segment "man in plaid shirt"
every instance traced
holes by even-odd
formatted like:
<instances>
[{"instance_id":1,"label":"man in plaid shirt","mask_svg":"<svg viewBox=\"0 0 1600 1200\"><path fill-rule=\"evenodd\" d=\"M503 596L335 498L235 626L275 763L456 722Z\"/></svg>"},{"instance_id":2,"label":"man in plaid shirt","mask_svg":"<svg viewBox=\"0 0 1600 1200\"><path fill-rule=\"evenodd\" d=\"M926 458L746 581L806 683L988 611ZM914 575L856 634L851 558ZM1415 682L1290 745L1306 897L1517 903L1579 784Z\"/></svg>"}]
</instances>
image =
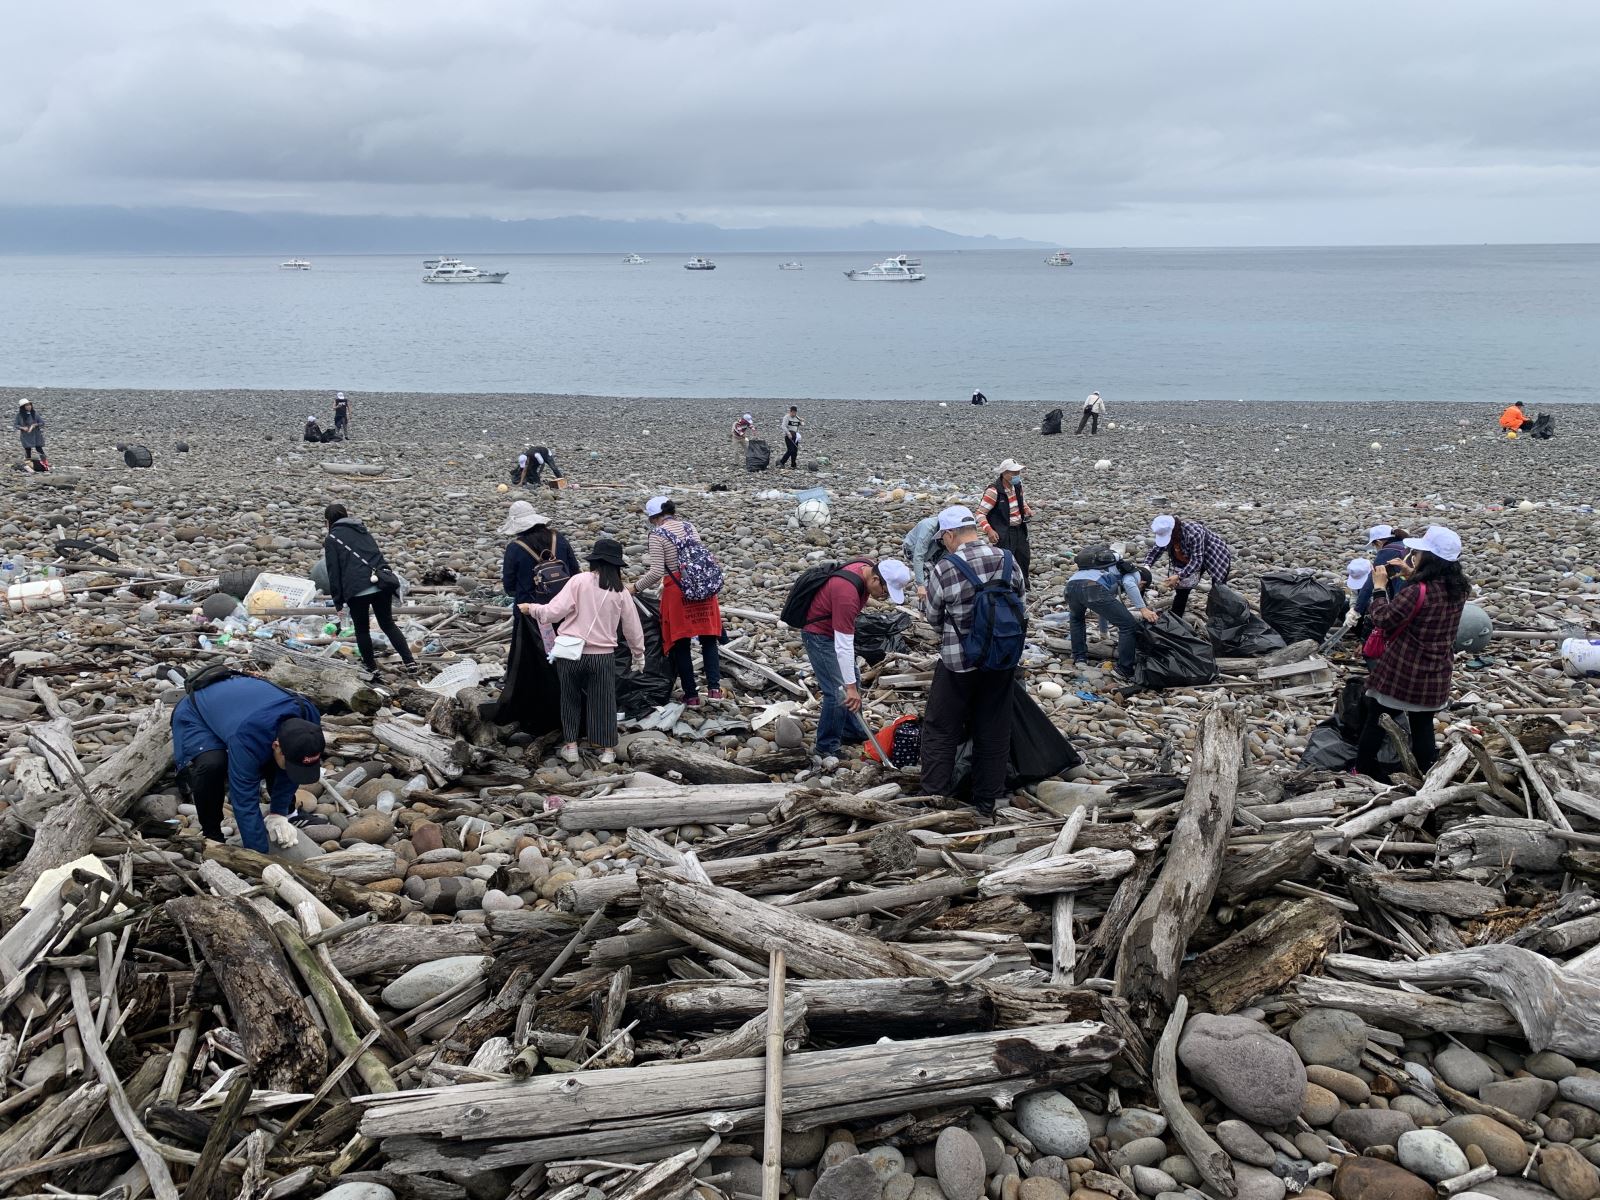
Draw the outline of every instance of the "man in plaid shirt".
<instances>
[{"instance_id":1,"label":"man in plaid shirt","mask_svg":"<svg viewBox=\"0 0 1600 1200\"><path fill-rule=\"evenodd\" d=\"M1183 616L1192 590L1197 586L1202 573L1208 575L1214 584L1225 583L1231 570L1232 552L1225 540L1198 521L1161 514L1152 521L1151 529L1155 543L1146 556L1145 566L1153 566L1164 553L1172 564L1172 574L1165 582L1176 589L1171 609L1175 616Z\"/></svg>"},{"instance_id":2,"label":"man in plaid shirt","mask_svg":"<svg viewBox=\"0 0 1600 1200\"><path fill-rule=\"evenodd\" d=\"M955 764L960 745L972 739L972 802L981 813L990 814L1004 791L1009 759L1012 718L1011 690L1016 671L975 669L962 644L974 621L976 589L950 560L960 558L983 583L1000 576L1011 558L1012 584L1020 596L1026 588L1016 561L1005 551L979 538L977 521L970 509L954 505L939 514L938 527L946 555L929 573L923 600L924 614L940 632L940 654L923 719L921 749L923 789L931 794L950 796L955 794Z\"/></svg>"}]
</instances>

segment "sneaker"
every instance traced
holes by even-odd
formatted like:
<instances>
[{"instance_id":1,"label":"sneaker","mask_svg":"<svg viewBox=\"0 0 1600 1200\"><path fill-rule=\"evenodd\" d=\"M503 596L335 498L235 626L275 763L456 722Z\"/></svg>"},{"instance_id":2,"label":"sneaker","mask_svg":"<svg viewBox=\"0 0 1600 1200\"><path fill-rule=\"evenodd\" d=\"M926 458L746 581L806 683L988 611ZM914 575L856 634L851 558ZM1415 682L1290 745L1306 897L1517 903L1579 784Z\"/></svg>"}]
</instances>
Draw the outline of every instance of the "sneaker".
<instances>
[{"instance_id":1,"label":"sneaker","mask_svg":"<svg viewBox=\"0 0 1600 1200\"><path fill-rule=\"evenodd\" d=\"M689 708L698 708L702 706L702 699L697 695L686 695L681 698L684 705Z\"/></svg>"},{"instance_id":2,"label":"sneaker","mask_svg":"<svg viewBox=\"0 0 1600 1200\"><path fill-rule=\"evenodd\" d=\"M578 747L574 744L562 746L558 753L560 758L567 763L577 763L580 758Z\"/></svg>"},{"instance_id":3,"label":"sneaker","mask_svg":"<svg viewBox=\"0 0 1600 1200\"><path fill-rule=\"evenodd\" d=\"M708 690L707 699L714 701L720 701L724 699L724 691L720 688L712 688Z\"/></svg>"},{"instance_id":4,"label":"sneaker","mask_svg":"<svg viewBox=\"0 0 1600 1200\"><path fill-rule=\"evenodd\" d=\"M600 754L598 760L601 765L610 765L616 763L616 753L614 749L610 748L604 748Z\"/></svg>"},{"instance_id":5,"label":"sneaker","mask_svg":"<svg viewBox=\"0 0 1600 1200\"><path fill-rule=\"evenodd\" d=\"M419 664L413 661L405 664L402 669L405 674L413 679L417 679L421 678L423 674L423 670Z\"/></svg>"}]
</instances>

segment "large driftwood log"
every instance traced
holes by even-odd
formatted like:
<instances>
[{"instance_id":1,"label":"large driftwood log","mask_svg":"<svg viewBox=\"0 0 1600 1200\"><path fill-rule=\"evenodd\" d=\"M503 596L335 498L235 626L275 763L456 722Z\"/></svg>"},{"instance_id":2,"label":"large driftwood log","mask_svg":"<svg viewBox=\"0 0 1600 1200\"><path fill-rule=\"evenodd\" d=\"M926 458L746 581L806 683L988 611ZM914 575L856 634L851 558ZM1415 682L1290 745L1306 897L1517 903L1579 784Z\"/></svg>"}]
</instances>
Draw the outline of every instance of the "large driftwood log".
<instances>
[{"instance_id":1,"label":"large driftwood log","mask_svg":"<svg viewBox=\"0 0 1600 1200\"><path fill-rule=\"evenodd\" d=\"M1309 1006L1337 1008L1355 1013L1370 1023L1381 1026L1399 1026L1409 1031L1434 1032L1461 1032L1494 1035L1514 1035L1521 1032L1517 1022L1502 1004L1487 1000L1462 1001L1420 992L1408 992L1362 983L1319 976L1304 976L1294 982L1293 993Z\"/></svg>"},{"instance_id":2,"label":"large driftwood log","mask_svg":"<svg viewBox=\"0 0 1600 1200\"><path fill-rule=\"evenodd\" d=\"M1468 746L1456 740L1429 771L1415 794L1360 814L1326 831L1326 836L1332 836L1347 842L1366 835L1403 817L1424 816L1445 803L1480 790L1476 785L1467 785L1466 790L1449 787L1449 782L1471 756Z\"/></svg>"},{"instance_id":3,"label":"large driftwood log","mask_svg":"<svg viewBox=\"0 0 1600 1200\"><path fill-rule=\"evenodd\" d=\"M1464 918L1481 916L1505 904L1504 892L1497 889L1463 880L1406 879L1393 872L1382 872L1351 882L1354 888L1370 888L1380 901L1402 911L1436 913L1451 917Z\"/></svg>"},{"instance_id":4,"label":"large driftwood log","mask_svg":"<svg viewBox=\"0 0 1600 1200\"><path fill-rule=\"evenodd\" d=\"M240 847L224 844L206 846L205 857L245 876L259 879L268 867L276 865L285 869L318 898L333 907L371 912L382 921L394 921L417 909L417 904L404 897L371 889L317 870L312 865L281 860Z\"/></svg>"},{"instance_id":5,"label":"large driftwood log","mask_svg":"<svg viewBox=\"0 0 1600 1200\"><path fill-rule=\"evenodd\" d=\"M383 704L382 698L361 676L344 669L328 669L316 670L282 659L272 666L267 677L274 683L305 696L315 702L321 711L344 709L365 716L372 716Z\"/></svg>"},{"instance_id":6,"label":"large driftwood log","mask_svg":"<svg viewBox=\"0 0 1600 1200\"><path fill-rule=\"evenodd\" d=\"M904 1030L945 1032L960 1029L988 1029L994 1025L995 1008L985 988L976 983L955 984L923 977L844 980L787 980L787 991L805 1000L807 1024L815 1031L877 1035ZM766 1011L766 986L763 982L683 981L636 989L629 995L629 1011L650 1028L689 1030L723 1027L758 1016Z\"/></svg>"},{"instance_id":7,"label":"large driftwood log","mask_svg":"<svg viewBox=\"0 0 1600 1200\"><path fill-rule=\"evenodd\" d=\"M329 1066L325 1036L307 1007L266 923L244 902L205 896L186 896L168 901L165 907L203 954L226 998L235 1032L239 1035L257 1077L274 1089L289 1091L314 1088L324 1080Z\"/></svg>"},{"instance_id":8,"label":"large driftwood log","mask_svg":"<svg viewBox=\"0 0 1600 1200\"><path fill-rule=\"evenodd\" d=\"M634 765L659 775L675 772L690 784L730 784L765 783L770 780L771 773L727 761L704 751L693 750L668 741L647 739L633 742L629 751L629 761ZM793 766L778 769L792 769L805 764L804 751Z\"/></svg>"},{"instance_id":9,"label":"large driftwood log","mask_svg":"<svg viewBox=\"0 0 1600 1200\"><path fill-rule=\"evenodd\" d=\"M1260 997L1278 992L1298 976L1320 964L1344 926L1336 909L1316 899L1304 899L1284 904L1198 956L1183 969L1179 989L1211 1012L1227 1016Z\"/></svg>"},{"instance_id":10,"label":"large driftwood log","mask_svg":"<svg viewBox=\"0 0 1600 1200\"><path fill-rule=\"evenodd\" d=\"M341 974L351 977L410 967L444 958L485 953L488 943L479 927L468 925L417 926L406 924L367 926L341 937L331 947L332 961Z\"/></svg>"},{"instance_id":11,"label":"large driftwood log","mask_svg":"<svg viewBox=\"0 0 1600 1200\"><path fill-rule=\"evenodd\" d=\"M1568 843L1555 837L1546 822L1519 818L1473 817L1453 825L1441 833L1437 840L1437 852L1442 863L1455 872L1484 867L1522 872L1553 872L1560 869L1559 860Z\"/></svg>"},{"instance_id":12,"label":"large driftwood log","mask_svg":"<svg viewBox=\"0 0 1600 1200\"><path fill-rule=\"evenodd\" d=\"M470 758L470 749L464 740L446 738L434 732L423 723L395 718L373 722L373 737L382 745L405 757L417 760L421 765L439 778L452 779L459 777Z\"/></svg>"},{"instance_id":13,"label":"large driftwood log","mask_svg":"<svg viewBox=\"0 0 1600 1200\"><path fill-rule=\"evenodd\" d=\"M1264 892L1275 884L1295 875L1310 858L1314 850L1314 837L1310 832L1302 831L1281 837L1264 849L1251 853L1229 852L1225 858L1222 873L1217 886L1217 895L1227 901L1236 902Z\"/></svg>"},{"instance_id":14,"label":"large driftwood log","mask_svg":"<svg viewBox=\"0 0 1600 1200\"><path fill-rule=\"evenodd\" d=\"M656 829L687 824L738 822L769 811L781 803L792 789L791 785L770 783L763 777L762 782L724 786L666 787L651 789L625 789L605 798L568 801L559 812L557 822L562 831L575 832L598 829L620 830L633 827Z\"/></svg>"},{"instance_id":15,"label":"large driftwood log","mask_svg":"<svg viewBox=\"0 0 1600 1200\"><path fill-rule=\"evenodd\" d=\"M1512 1012L1534 1051L1549 1049L1583 1060L1600 1056L1600 982L1575 974L1532 951L1499 943L1439 954L1413 962L1383 962L1347 954L1328 956L1328 968L1384 980L1417 983L1476 983Z\"/></svg>"},{"instance_id":16,"label":"large driftwood log","mask_svg":"<svg viewBox=\"0 0 1600 1200\"><path fill-rule=\"evenodd\" d=\"M1236 707L1213 707L1207 712L1201 726L1189 780L1160 875L1135 914L1123 938L1116 969L1116 993L1128 1000L1135 1017L1152 1028L1177 997L1179 971L1190 936L1209 908L1222 866L1223 850L1232 824L1238 775L1243 749L1243 717Z\"/></svg>"},{"instance_id":17,"label":"large driftwood log","mask_svg":"<svg viewBox=\"0 0 1600 1200\"><path fill-rule=\"evenodd\" d=\"M709 861L701 865L712 882L750 896L798 890L826 879L860 880L872 877L878 870L882 856L870 846L836 845ZM560 889L557 899L561 909L586 915L610 904L637 905L639 897L639 882L636 872L613 872L607 875L574 881Z\"/></svg>"},{"instance_id":18,"label":"large driftwood log","mask_svg":"<svg viewBox=\"0 0 1600 1200\"><path fill-rule=\"evenodd\" d=\"M1088 848L996 871L980 879L979 892L981 896L1014 895L1035 895L1074 891L1119 879L1133 868L1137 857L1130 851Z\"/></svg>"}]
</instances>

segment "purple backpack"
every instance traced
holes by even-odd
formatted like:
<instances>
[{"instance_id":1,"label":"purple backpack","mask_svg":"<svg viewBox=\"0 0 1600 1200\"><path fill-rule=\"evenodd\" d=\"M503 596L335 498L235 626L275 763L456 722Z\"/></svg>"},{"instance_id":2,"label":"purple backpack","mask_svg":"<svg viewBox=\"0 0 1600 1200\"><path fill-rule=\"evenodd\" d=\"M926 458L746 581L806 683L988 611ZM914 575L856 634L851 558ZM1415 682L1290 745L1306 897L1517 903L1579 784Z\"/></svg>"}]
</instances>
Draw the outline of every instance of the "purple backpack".
<instances>
[{"instance_id":1,"label":"purple backpack","mask_svg":"<svg viewBox=\"0 0 1600 1200\"><path fill-rule=\"evenodd\" d=\"M679 586L686 600L696 602L708 600L719 595L724 583L724 572L717 561L699 540L692 525L687 525L688 535L682 537L676 536L663 525L652 532L665 537L675 550L678 558L678 571L672 576Z\"/></svg>"}]
</instances>

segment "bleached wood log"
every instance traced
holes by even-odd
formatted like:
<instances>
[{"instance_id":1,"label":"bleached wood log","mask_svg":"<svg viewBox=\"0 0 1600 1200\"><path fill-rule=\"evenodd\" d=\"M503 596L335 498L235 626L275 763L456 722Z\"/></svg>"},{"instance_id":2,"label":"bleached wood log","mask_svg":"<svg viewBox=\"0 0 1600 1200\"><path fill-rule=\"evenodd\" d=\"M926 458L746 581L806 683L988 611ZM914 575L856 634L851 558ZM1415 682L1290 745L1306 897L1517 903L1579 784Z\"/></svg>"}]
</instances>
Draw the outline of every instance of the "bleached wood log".
<instances>
[{"instance_id":1,"label":"bleached wood log","mask_svg":"<svg viewBox=\"0 0 1600 1200\"><path fill-rule=\"evenodd\" d=\"M479 927L460 924L425 926L390 924L366 927L339 939L330 948L332 961L342 975L353 977L409 967L444 958L485 953L488 943Z\"/></svg>"},{"instance_id":2,"label":"bleached wood log","mask_svg":"<svg viewBox=\"0 0 1600 1200\"><path fill-rule=\"evenodd\" d=\"M568 801L559 812L557 822L560 828L571 833L599 829L618 830L636 826L650 830L689 824L720 824L741 821L775 808L793 790L791 785L765 781L757 783L657 789L627 789L599 799Z\"/></svg>"},{"instance_id":3,"label":"bleached wood log","mask_svg":"<svg viewBox=\"0 0 1600 1200\"><path fill-rule=\"evenodd\" d=\"M1069 892L1056 895L1052 902L1052 935L1051 982L1056 985L1072 983L1076 956L1074 929L1075 897ZM1051 848L1051 855L1062 855L1070 853L1075 849L1076 839L1086 820L1086 809L1080 808L1070 814Z\"/></svg>"},{"instance_id":4,"label":"bleached wood log","mask_svg":"<svg viewBox=\"0 0 1600 1200\"><path fill-rule=\"evenodd\" d=\"M1555 836L1545 821L1484 816L1471 818L1450 826L1439 835L1436 845L1439 859L1452 871L1459 872L1478 867L1513 870L1520 872L1554 872L1560 869L1559 859L1568 844Z\"/></svg>"},{"instance_id":5,"label":"bleached wood log","mask_svg":"<svg viewBox=\"0 0 1600 1200\"><path fill-rule=\"evenodd\" d=\"M471 752L463 739L449 739L435 733L424 724L398 719L375 721L372 728L373 737L382 745L407 758L414 759L439 776L448 779L459 778Z\"/></svg>"},{"instance_id":6,"label":"bleached wood log","mask_svg":"<svg viewBox=\"0 0 1600 1200\"><path fill-rule=\"evenodd\" d=\"M1351 882L1358 887L1368 887L1382 902L1404 911L1436 913L1459 918L1480 916L1505 904L1503 891L1464 880L1422 880L1399 878L1396 873L1382 872Z\"/></svg>"},{"instance_id":7,"label":"bleached wood log","mask_svg":"<svg viewBox=\"0 0 1600 1200\"><path fill-rule=\"evenodd\" d=\"M1217 1197L1232 1198L1238 1194L1230 1157L1206 1131L1184 1103L1180 1094L1176 1070L1176 1051L1188 1010L1187 998L1179 994L1152 1057L1151 1080L1162 1112L1181 1149Z\"/></svg>"},{"instance_id":8,"label":"bleached wood log","mask_svg":"<svg viewBox=\"0 0 1600 1200\"><path fill-rule=\"evenodd\" d=\"M1479 785L1466 785L1464 789L1448 787L1449 782L1471 756L1470 749L1460 741L1454 741L1428 772L1416 794L1370 810L1354 817L1325 832L1346 842L1361 837L1403 817L1425 815L1444 804L1482 790Z\"/></svg>"},{"instance_id":9,"label":"bleached wood log","mask_svg":"<svg viewBox=\"0 0 1600 1200\"><path fill-rule=\"evenodd\" d=\"M274 683L305 696L316 703L320 711L343 709L366 717L376 713L383 703L382 697L360 676L346 669L314 669L286 660L281 660L273 664L267 676Z\"/></svg>"},{"instance_id":10,"label":"bleached wood log","mask_svg":"<svg viewBox=\"0 0 1600 1200\"><path fill-rule=\"evenodd\" d=\"M1217 895L1232 903L1264 892L1275 884L1297 873L1314 852L1315 840L1311 833L1303 831L1280 837L1264 850L1249 854L1230 852L1226 855L1217 888Z\"/></svg>"},{"instance_id":11,"label":"bleached wood log","mask_svg":"<svg viewBox=\"0 0 1600 1200\"><path fill-rule=\"evenodd\" d=\"M320 462L320 466L326 473L342 476L381 476L387 468L379 464L339 463L329 462Z\"/></svg>"},{"instance_id":12,"label":"bleached wood log","mask_svg":"<svg viewBox=\"0 0 1600 1200\"><path fill-rule=\"evenodd\" d=\"M1078 851L996 871L982 878L979 885L979 893L983 896L1014 895L1037 895L1073 891L1119 879L1133 868L1137 857L1130 851L1086 848Z\"/></svg>"},{"instance_id":13,"label":"bleached wood log","mask_svg":"<svg viewBox=\"0 0 1600 1200\"><path fill-rule=\"evenodd\" d=\"M1378 1025L1396 1025L1423 1031L1473 1033L1501 1036L1518 1034L1520 1030L1516 1021L1502 1004L1488 1000L1461 1001L1421 992L1410 992L1363 983L1320 976L1304 976L1294 982L1293 993L1311 1006L1344 1009Z\"/></svg>"},{"instance_id":14,"label":"bleached wood log","mask_svg":"<svg viewBox=\"0 0 1600 1200\"><path fill-rule=\"evenodd\" d=\"M1227 1016L1263 996L1278 992L1296 977L1318 966L1344 927L1338 911L1323 902L1310 898L1286 903L1201 954L1184 967L1179 989L1210 1011Z\"/></svg>"},{"instance_id":15,"label":"bleached wood log","mask_svg":"<svg viewBox=\"0 0 1600 1200\"><path fill-rule=\"evenodd\" d=\"M831 1033L879 1034L911 1029L923 1032L990 1028L994 1022L994 1005L984 987L976 983L951 984L937 979L909 978L788 980L788 994L805 1000L806 1022L814 1030ZM759 1017L765 1012L766 988L762 982L684 981L639 988L629 994L630 1011L647 1027L681 1030L716 1028Z\"/></svg>"},{"instance_id":16,"label":"bleached wood log","mask_svg":"<svg viewBox=\"0 0 1600 1200\"><path fill-rule=\"evenodd\" d=\"M758 784L770 781L773 770L762 770L728 761L707 752L691 749L669 741L648 739L633 742L629 749L629 762L636 766L660 775L675 773L691 784ZM794 770L806 763L806 755L803 750L784 753L775 770Z\"/></svg>"},{"instance_id":17,"label":"bleached wood log","mask_svg":"<svg viewBox=\"0 0 1600 1200\"><path fill-rule=\"evenodd\" d=\"M404 867L400 865L398 854L391 848L365 844L327 853L314 859L316 868L324 873L360 884L368 884L405 875Z\"/></svg>"},{"instance_id":18,"label":"bleached wood log","mask_svg":"<svg viewBox=\"0 0 1600 1200\"><path fill-rule=\"evenodd\" d=\"M1125 932L1116 967L1115 988L1142 1022L1152 1026L1177 998L1179 969L1191 934L1208 909L1222 868L1223 850L1232 822L1244 734L1242 713L1235 707L1211 707L1202 721L1190 776L1163 867Z\"/></svg>"},{"instance_id":19,"label":"bleached wood log","mask_svg":"<svg viewBox=\"0 0 1600 1200\"><path fill-rule=\"evenodd\" d=\"M882 856L870 846L836 845L709 861L700 864L710 882L751 896L799 890L818 881L836 878L843 880L868 879L878 871ZM563 910L583 914L594 912L610 904L637 905L640 892L637 873L618 871L599 877L577 880L561 888L556 899Z\"/></svg>"}]
</instances>

